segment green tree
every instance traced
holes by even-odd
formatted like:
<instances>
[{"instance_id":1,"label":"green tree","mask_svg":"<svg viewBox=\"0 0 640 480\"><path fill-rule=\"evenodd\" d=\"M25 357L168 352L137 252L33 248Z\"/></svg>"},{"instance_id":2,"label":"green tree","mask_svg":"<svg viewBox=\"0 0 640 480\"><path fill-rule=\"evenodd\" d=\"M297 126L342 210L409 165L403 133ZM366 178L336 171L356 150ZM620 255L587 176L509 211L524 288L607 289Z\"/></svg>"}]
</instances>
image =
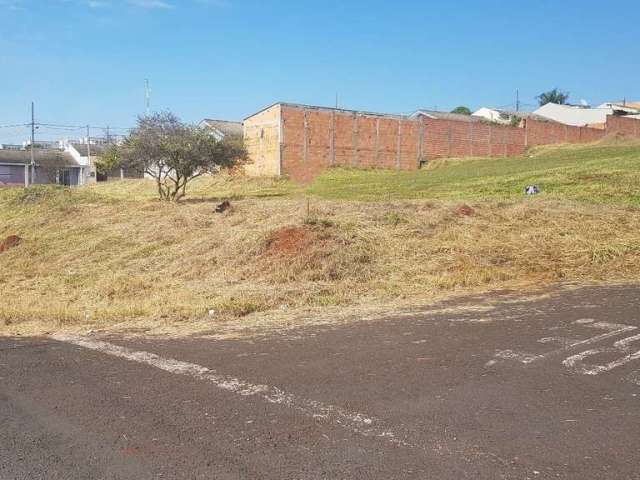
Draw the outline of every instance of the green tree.
<instances>
[{"instance_id":1,"label":"green tree","mask_svg":"<svg viewBox=\"0 0 640 480\"><path fill-rule=\"evenodd\" d=\"M96 162L96 166L97 172L103 175L107 175L114 169L121 166L122 162L117 145L109 145L101 155L97 158Z\"/></svg>"},{"instance_id":2,"label":"green tree","mask_svg":"<svg viewBox=\"0 0 640 480\"><path fill-rule=\"evenodd\" d=\"M538 101L540 106L546 105L548 103L562 104L566 104L569 97L569 92L564 92L558 89L558 87L537 96L536 98Z\"/></svg>"},{"instance_id":3,"label":"green tree","mask_svg":"<svg viewBox=\"0 0 640 480\"><path fill-rule=\"evenodd\" d=\"M468 107L464 106L459 106L457 107L451 111L451 113L458 114L467 115L471 115L472 113L470 109Z\"/></svg>"},{"instance_id":4,"label":"green tree","mask_svg":"<svg viewBox=\"0 0 640 480\"><path fill-rule=\"evenodd\" d=\"M160 199L166 201L178 201L186 195L186 187L193 179L206 174L215 174L223 168L231 167L247 159L247 154L240 140L236 138L226 138L219 141L207 131L197 127L183 123L173 113L166 112L140 117L137 126L125 140L122 145L109 149L104 160L104 167L114 168L123 167L147 175L155 180Z\"/></svg>"}]
</instances>

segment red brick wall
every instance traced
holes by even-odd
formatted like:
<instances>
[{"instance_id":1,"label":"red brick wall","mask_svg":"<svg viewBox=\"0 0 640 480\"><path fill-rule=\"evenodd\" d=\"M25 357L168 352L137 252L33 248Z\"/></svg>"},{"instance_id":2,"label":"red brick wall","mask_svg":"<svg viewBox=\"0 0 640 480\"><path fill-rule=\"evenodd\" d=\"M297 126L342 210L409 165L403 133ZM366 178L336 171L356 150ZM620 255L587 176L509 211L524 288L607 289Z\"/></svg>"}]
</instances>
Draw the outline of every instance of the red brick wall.
<instances>
[{"instance_id":1,"label":"red brick wall","mask_svg":"<svg viewBox=\"0 0 640 480\"><path fill-rule=\"evenodd\" d=\"M283 134L281 152L282 172L297 181L309 181L326 168L335 165L365 167L375 167L406 170L415 170L419 167L421 124L414 120L399 118L330 110L307 109L282 105L282 124Z\"/></svg>"},{"instance_id":2,"label":"red brick wall","mask_svg":"<svg viewBox=\"0 0 640 480\"><path fill-rule=\"evenodd\" d=\"M640 120L609 116L606 129L568 126L552 122L527 120L524 128L499 125L488 123L424 118L420 120L326 109L308 108L282 105L281 172L298 181L309 181L330 166L345 166L416 170L420 165L420 161L438 158L475 156L479 157L514 156L522 154L528 146L563 143L587 143L596 141L611 133L621 133L640 136Z\"/></svg>"},{"instance_id":3,"label":"red brick wall","mask_svg":"<svg viewBox=\"0 0 640 480\"><path fill-rule=\"evenodd\" d=\"M611 115L607 117L607 133L618 133L635 136L640 136L640 119L628 118Z\"/></svg>"},{"instance_id":4,"label":"red brick wall","mask_svg":"<svg viewBox=\"0 0 640 480\"><path fill-rule=\"evenodd\" d=\"M547 122L530 119L526 121L525 131L526 133L526 145L531 146L564 143L589 143L603 138L608 132L604 129L600 129L585 127L578 127L565 125L553 122Z\"/></svg>"},{"instance_id":5,"label":"red brick wall","mask_svg":"<svg viewBox=\"0 0 640 480\"><path fill-rule=\"evenodd\" d=\"M424 150L426 159L454 157L465 157L474 156L481 157L518 155L524 152L524 141L525 135L523 129L480 122L466 122L453 120L433 119L424 117L423 122L425 127L424 138Z\"/></svg>"}]
</instances>

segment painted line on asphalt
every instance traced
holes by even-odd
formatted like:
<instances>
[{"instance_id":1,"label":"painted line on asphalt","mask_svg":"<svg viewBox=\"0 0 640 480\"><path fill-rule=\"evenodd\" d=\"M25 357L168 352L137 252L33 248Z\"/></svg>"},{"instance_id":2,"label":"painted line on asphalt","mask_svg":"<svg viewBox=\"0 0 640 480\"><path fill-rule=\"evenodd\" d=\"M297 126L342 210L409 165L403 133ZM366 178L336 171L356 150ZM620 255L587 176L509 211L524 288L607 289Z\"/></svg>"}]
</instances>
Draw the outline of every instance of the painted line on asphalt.
<instances>
[{"instance_id":1,"label":"painted line on asphalt","mask_svg":"<svg viewBox=\"0 0 640 480\"><path fill-rule=\"evenodd\" d=\"M545 344L559 343L561 348L544 353L539 354L510 350L498 350L494 355L494 359L487 362L485 366L492 366L498 363L496 359L503 360L514 360L524 364L528 364L549 358L553 356L565 354L568 351L583 346L595 344L622 334L637 330L639 328L632 325L620 324L605 322L597 322L593 319L580 319L572 322L572 324L594 329L605 330L605 333L582 340L559 337L545 337L538 340L538 343Z\"/></svg>"},{"instance_id":2,"label":"painted line on asphalt","mask_svg":"<svg viewBox=\"0 0 640 480\"><path fill-rule=\"evenodd\" d=\"M257 396L269 403L284 406L315 419L323 419L357 434L367 437L377 437L397 446L416 448L390 428L385 428L379 420L359 412L350 411L336 406L296 396L273 386L255 384L230 376L220 374L213 370L199 365L170 358L164 358L152 353L135 350L105 342L72 335L55 334L50 337L55 340L102 353L134 362L151 366L170 373L182 375L209 382L219 389L241 396Z\"/></svg>"},{"instance_id":3,"label":"painted line on asphalt","mask_svg":"<svg viewBox=\"0 0 640 480\"><path fill-rule=\"evenodd\" d=\"M566 367L574 369L579 372L586 375L597 375L604 372L608 372L616 368L627 364L635 360L640 359L640 350L632 353L630 345L640 341L640 334L617 341L612 347L604 347L585 351L566 359L563 363ZM586 358L609 353L621 353L625 355L604 365L587 365L583 362Z\"/></svg>"}]
</instances>

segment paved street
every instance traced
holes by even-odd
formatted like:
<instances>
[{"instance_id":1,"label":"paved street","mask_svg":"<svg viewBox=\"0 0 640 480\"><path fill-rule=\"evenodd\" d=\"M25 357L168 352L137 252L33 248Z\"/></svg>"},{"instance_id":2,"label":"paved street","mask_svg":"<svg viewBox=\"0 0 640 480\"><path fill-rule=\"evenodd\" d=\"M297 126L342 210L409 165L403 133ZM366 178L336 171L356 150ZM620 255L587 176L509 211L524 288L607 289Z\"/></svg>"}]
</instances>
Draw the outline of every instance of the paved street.
<instances>
[{"instance_id":1,"label":"paved street","mask_svg":"<svg viewBox=\"0 0 640 480\"><path fill-rule=\"evenodd\" d=\"M480 297L446 303L426 312L346 325L317 327L243 340L182 339L178 340L64 336L0 339L0 479L440 479L640 479L640 287L586 287L539 299L502 302L493 308L478 308Z\"/></svg>"}]
</instances>

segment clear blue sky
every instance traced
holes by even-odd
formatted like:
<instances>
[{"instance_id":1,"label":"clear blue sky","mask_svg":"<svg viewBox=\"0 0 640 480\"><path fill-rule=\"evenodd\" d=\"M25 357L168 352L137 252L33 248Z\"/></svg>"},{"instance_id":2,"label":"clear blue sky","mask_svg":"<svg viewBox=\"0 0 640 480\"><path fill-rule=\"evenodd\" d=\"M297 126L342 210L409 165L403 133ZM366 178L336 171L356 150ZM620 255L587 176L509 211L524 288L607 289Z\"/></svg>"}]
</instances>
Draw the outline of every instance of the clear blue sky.
<instances>
[{"instance_id":1,"label":"clear blue sky","mask_svg":"<svg viewBox=\"0 0 640 480\"><path fill-rule=\"evenodd\" d=\"M144 107L144 78L151 79L153 110L171 109L185 120L195 122L205 117L240 119L278 100L323 105L334 105L337 91L342 108L399 113L410 112L419 107L501 106L513 103L517 88L524 104L533 104L535 95L554 86L569 91L573 102L585 99L593 104L622 97L640 100L640 2L636 0L510 0L404 1L372 0L282 1L254 0L0 0L0 125L27 122L30 100L36 100L38 120L51 123L132 126ZM0 142L22 133L0 128Z\"/></svg>"}]
</instances>

